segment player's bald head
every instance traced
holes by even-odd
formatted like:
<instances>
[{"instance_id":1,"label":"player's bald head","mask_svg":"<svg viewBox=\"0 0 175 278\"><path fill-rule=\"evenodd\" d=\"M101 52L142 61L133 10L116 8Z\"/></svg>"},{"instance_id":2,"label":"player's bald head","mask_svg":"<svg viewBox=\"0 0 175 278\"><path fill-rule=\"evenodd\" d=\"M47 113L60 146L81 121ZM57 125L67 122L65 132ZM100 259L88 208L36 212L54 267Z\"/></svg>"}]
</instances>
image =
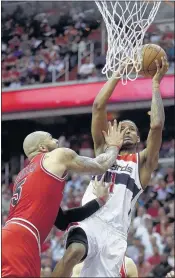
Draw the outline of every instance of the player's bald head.
<instances>
[{"instance_id":1,"label":"player's bald head","mask_svg":"<svg viewBox=\"0 0 175 278\"><path fill-rule=\"evenodd\" d=\"M25 153L27 157L29 157L34 153L40 150L39 149L40 144L43 144L51 135L49 133L42 131L37 131L32 133L31 133L24 139L23 146L24 153Z\"/></svg>"}]
</instances>

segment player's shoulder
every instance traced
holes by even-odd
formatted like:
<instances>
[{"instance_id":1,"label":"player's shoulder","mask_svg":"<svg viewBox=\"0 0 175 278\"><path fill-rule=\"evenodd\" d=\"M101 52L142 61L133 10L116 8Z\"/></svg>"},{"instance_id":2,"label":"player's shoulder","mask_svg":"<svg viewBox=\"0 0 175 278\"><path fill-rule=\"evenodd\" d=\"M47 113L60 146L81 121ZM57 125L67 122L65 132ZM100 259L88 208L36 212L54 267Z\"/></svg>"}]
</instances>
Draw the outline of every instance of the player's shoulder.
<instances>
[{"instance_id":1,"label":"player's shoulder","mask_svg":"<svg viewBox=\"0 0 175 278\"><path fill-rule=\"evenodd\" d=\"M74 157L76 153L72 150L68 148L58 148L56 149L55 149L49 153L48 152L48 157L55 160L55 159L61 161L63 161L69 158L69 159Z\"/></svg>"}]
</instances>

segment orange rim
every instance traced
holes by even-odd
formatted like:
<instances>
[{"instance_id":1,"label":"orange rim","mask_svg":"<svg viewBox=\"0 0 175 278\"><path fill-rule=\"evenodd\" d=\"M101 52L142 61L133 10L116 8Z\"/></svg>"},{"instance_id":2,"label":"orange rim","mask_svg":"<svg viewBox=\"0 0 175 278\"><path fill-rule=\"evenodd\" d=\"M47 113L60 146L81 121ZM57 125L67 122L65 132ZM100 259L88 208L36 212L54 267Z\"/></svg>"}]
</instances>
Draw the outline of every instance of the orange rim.
<instances>
[{"instance_id":1,"label":"orange rim","mask_svg":"<svg viewBox=\"0 0 175 278\"><path fill-rule=\"evenodd\" d=\"M167 0L163 0L163 2L171 7L174 7L174 1Z\"/></svg>"},{"instance_id":2,"label":"orange rim","mask_svg":"<svg viewBox=\"0 0 175 278\"><path fill-rule=\"evenodd\" d=\"M166 0L162 0L163 3L169 5L169 6L174 8L175 1L174 3L174 1ZM155 2L155 0L147 0L147 2L151 2L149 3L154 2Z\"/></svg>"}]
</instances>

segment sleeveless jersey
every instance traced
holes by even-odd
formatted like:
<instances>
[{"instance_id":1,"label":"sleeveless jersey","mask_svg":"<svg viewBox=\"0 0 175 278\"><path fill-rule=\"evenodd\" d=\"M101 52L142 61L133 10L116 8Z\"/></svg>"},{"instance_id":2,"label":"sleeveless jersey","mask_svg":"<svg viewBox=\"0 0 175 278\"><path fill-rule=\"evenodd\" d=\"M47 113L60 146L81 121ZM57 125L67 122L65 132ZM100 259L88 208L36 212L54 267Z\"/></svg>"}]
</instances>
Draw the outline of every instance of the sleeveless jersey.
<instances>
[{"instance_id":1,"label":"sleeveless jersey","mask_svg":"<svg viewBox=\"0 0 175 278\"><path fill-rule=\"evenodd\" d=\"M110 187L110 195L109 199L105 205L99 210L94 214L90 217L98 217L104 222L116 229L120 233L126 236L130 225L131 219L132 211L137 200L140 195L143 191L140 181L139 176L139 154L135 153L136 154L119 155L116 160L116 163L106 172L104 181L108 183L112 183ZM83 205L89 201L95 198L95 196L93 193L93 181L91 181L83 197L82 202Z\"/></svg>"},{"instance_id":2,"label":"sleeveless jersey","mask_svg":"<svg viewBox=\"0 0 175 278\"><path fill-rule=\"evenodd\" d=\"M37 238L39 245L42 244L48 235L51 229L54 224L60 205L62 198L62 193L64 188L65 182L65 178L60 178L50 173L44 168L43 164L44 154L39 154L31 161L29 165L22 170L18 175L15 181L11 202L9 215L6 223L14 222L15 221L23 223L18 225L24 226L28 226L28 230L32 232L31 226L38 233Z\"/></svg>"}]
</instances>

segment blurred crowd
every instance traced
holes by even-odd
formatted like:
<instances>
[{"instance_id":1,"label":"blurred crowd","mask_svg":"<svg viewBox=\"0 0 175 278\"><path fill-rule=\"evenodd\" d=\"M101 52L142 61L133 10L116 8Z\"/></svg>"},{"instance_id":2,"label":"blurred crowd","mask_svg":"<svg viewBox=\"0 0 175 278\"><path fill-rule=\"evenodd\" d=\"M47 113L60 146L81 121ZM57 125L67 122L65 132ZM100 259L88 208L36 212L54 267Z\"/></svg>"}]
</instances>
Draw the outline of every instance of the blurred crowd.
<instances>
[{"instance_id":1,"label":"blurred crowd","mask_svg":"<svg viewBox=\"0 0 175 278\"><path fill-rule=\"evenodd\" d=\"M140 197L133 215L133 221L128 236L128 244L127 255L132 258L137 265L139 273L139 277L150 277L163 278L168 271L174 268L174 199L175 195L174 188L174 169L171 165L167 167L160 166L153 174L148 187ZM64 255L64 241L65 237L64 233L58 230L54 227L42 247L41 263L42 267L42 277L49 277L56 263ZM67 182L65 188L62 204L62 208L65 209L80 206L82 197L90 181L90 175L79 176L78 174L73 174L68 176ZM80 154L91 157L94 155L90 138L86 134L78 139L74 136L67 140L63 137L60 138L60 145L70 147ZM6 221L13 189L13 183L16 177L15 173L17 164L14 158L10 161L14 165L13 172L13 177L11 183L2 185L2 226ZM160 158L167 158L174 157L174 140L163 142L160 154ZM139 151L143 149L145 145L142 141L138 147ZM27 165L27 159L24 164Z\"/></svg>"},{"instance_id":2,"label":"blurred crowd","mask_svg":"<svg viewBox=\"0 0 175 278\"><path fill-rule=\"evenodd\" d=\"M69 61L69 71L73 73L72 79L83 79L101 77L101 70L105 64L105 55L101 55L101 36L90 36L93 32L100 33L100 16L92 9L88 11L80 5L70 6L74 4L67 2L58 10L50 11L46 13L33 14L32 16L26 15L24 9L19 5L10 16L6 14L2 16L2 45L1 49L2 53L2 87L7 87L13 89L17 89L24 85L28 85L52 82L53 81L60 81L61 76L65 74L66 61ZM174 32L167 26L163 32L159 29L158 25L152 25L147 32L144 43L153 43L158 44L164 48L168 56L170 63L174 63ZM78 52L85 57L88 55L90 40L93 40L94 46L94 52L93 59L88 57L82 60L80 67L77 67L78 59ZM59 14L58 20L56 24L52 24L50 19Z\"/></svg>"},{"instance_id":3,"label":"blurred crowd","mask_svg":"<svg viewBox=\"0 0 175 278\"><path fill-rule=\"evenodd\" d=\"M65 58L69 56L69 69L74 68L77 63L78 57L78 48L80 52L86 51L86 43L88 35L91 31L99 26L99 24L95 17L88 20L83 12L83 8L76 6L76 8L68 6L72 3L66 3L57 11L53 11L46 13L41 13L30 16L26 16L22 7L19 5L11 16L5 15L2 20L2 83L3 87L18 88L23 85L51 82L53 77L53 71L56 76L56 80L64 72L65 66ZM54 25L51 26L50 17L54 16L57 12L59 13L58 22Z\"/></svg>"}]
</instances>

